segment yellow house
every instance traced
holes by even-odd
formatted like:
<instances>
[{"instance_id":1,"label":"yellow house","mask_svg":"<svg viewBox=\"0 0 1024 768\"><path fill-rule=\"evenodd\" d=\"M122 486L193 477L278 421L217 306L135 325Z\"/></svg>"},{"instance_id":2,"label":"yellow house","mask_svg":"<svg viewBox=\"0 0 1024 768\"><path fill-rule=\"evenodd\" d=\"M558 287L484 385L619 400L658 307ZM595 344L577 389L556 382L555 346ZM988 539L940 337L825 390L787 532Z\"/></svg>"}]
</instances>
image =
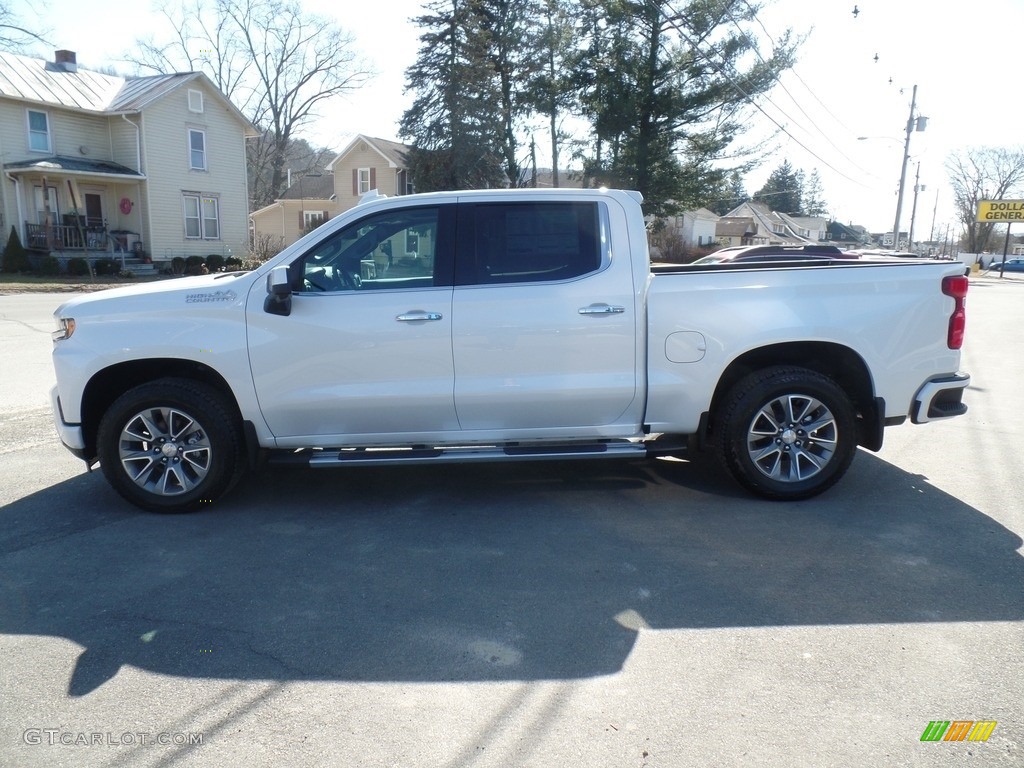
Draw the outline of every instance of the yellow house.
<instances>
[{"instance_id":1,"label":"yellow house","mask_svg":"<svg viewBox=\"0 0 1024 768\"><path fill-rule=\"evenodd\" d=\"M408 175L406 157L409 147L397 142L359 134L329 163L321 174L308 174L292 178L290 186L275 202L250 214L254 238L257 243L264 242L281 247L289 245L318 225L357 204L361 195L373 189L388 196L408 195L414 191Z\"/></svg>"},{"instance_id":2,"label":"yellow house","mask_svg":"<svg viewBox=\"0 0 1024 768\"><path fill-rule=\"evenodd\" d=\"M256 129L204 74L197 72L126 78L78 68L75 52L60 49L51 61L0 52L0 153L4 164L0 183L0 222L5 236L13 227L31 252L56 256L62 264L75 256L93 260L105 257L142 272L176 256L244 255L248 247L245 139L258 135Z\"/></svg>"}]
</instances>

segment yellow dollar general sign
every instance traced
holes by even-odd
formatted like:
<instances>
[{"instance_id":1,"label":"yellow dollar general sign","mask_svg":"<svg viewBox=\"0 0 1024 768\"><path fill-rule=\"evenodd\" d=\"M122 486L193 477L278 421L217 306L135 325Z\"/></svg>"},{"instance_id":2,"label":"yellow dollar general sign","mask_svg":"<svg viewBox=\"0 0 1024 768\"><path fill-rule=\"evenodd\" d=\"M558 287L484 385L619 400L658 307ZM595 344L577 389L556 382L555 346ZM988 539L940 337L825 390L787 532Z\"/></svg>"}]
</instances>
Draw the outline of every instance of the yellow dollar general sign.
<instances>
[{"instance_id":1,"label":"yellow dollar general sign","mask_svg":"<svg viewBox=\"0 0 1024 768\"><path fill-rule=\"evenodd\" d=\"M921 736L919 740L933 742L940 741L987 741L997 725L997 721L930 721Z\"/></svg>"},{"instance_id":2,"label":"yellow dollar general sign","mask_svg":"<svg viewBox=\"0 0 1024 768\"><path fill-rule=\"evenodd\" d=\"M1024 221L1024 200L982 200L977 203L977 210L976 221L984 223Z\"/></svg>"}]
</instances>

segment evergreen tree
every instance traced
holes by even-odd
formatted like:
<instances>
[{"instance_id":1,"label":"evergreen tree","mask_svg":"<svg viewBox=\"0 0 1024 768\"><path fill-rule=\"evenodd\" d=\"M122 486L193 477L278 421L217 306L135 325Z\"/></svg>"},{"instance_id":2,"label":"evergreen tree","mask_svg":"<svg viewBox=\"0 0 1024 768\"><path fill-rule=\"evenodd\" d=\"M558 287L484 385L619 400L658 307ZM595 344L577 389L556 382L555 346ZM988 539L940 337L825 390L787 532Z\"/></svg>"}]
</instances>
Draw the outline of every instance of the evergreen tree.
<instances>
[{"instance_id":1,"label":"evergreen tree","mask_svg":"<svg viewBox=\"0 0 1024 768\"><path fill-rule=\"evenodd\" d=\"M788 160L784 160L776 169L771 172L763 187L753 195L753 201L764 203L772 210L789 214L799 214L803 211L802 202L802 195L801 172L794 169Z\"/></svg>"},{"instance_id":2,"label":"evergreen tree","mask_svg":"<svg viewBox=\"0 0 1024 768\"><path fill-rule=\"evenodd\" d=\"M744 187L742 177L738 171L733 171L716 191L713 198L705 206L722 217L741 204L750 200Z\"/></svg>"},{"instance_id":3,"label":"evergreen tree","mask_svg":"<svg viewBox=\"0 0 1024 768\"><path fill-rule=\"evenodd\" d=\"M480 0L479 7L482 28L486 34L488 60L492 69L499 101L501 128L500 150L504 172L512 186L519 186L524 180L521 172L517 134L519 134L528 102L527 89L542 65L536 53L540 44L541 30L534 0Z\"/></svg>"},{"instance_id":4,"label":"evergreen tree","mask_svg":"<svg viewBox=\"0 0 1024 768\"><path fill-rule=\"evenodd\" d=\"M28 256L22 244L16 228L12 226L8 241L2 255L2 267L0 267L0 271L7 273L27 272L31 270L31 265L29 261Z\"/></svg>"},{"instance_id":5,"label":"evergreen tree","mask_svg":"<svg viewBox=\"0 0 1024 768\"><path fill-rule=\"evenodd\" d=\"M559 168L562 142L569 137L560 127L562 118L567 115L575 102L571 86L571 75L568 62L574 45L574 7L571 0L539 0L539 31L535 40L540 54L540 65L533 73L526 94L526 107L546 119L554 187L560 186Z\"/></svg>"},{"instance_id":6,"label":"evergreen tree","mask_svg":"<svg viewBox=\"0 0 1024 768\"><path fill-rule=\"evenodd\" d=\"M770 53L755 51L755 35L743 27L756 19L756 6L741 0L697 0L670 2L666 0L581 0L580 54L575 61L580 113L590 121L593 135L590 154L585 159L585 173L595 183L638 189L644 194L648 213L661 217L707 201L708 190L722 183L727 173L716 162L742 129L742 111L737 107L774 86L778 74L792 65L794 47L785 33Z\"/></svg>"},{"instance_id":7,"label":"evergreen tree","mask_svg":"<svg viewBox=\"0 0 1024 768\"><path fill-rule=\"evenodd\" d=\"M817 168L811 172L803 188L802 193L803 213L807 216L818 217L827 215L828 211L828 205L824 198L823 186Z\"/></svg>"},{"instance_id":8,"label":"evergreen tree","mask_svg":"<svg viewBox=\"0 0 1024 768\"><path fill-rule=\"evenodd\" d=\"M403 114L399 130L400 136L411 141L412 147L408 157L410 174L419 191L499 187L511 182L502 169L503 126L499 89L488 47L490 39L480 0L438 0L427 7L428 12L414 21L427 30L420 36L421 46L417 60L407 71L407 87L417 94L411 107Z\"/></svg>"}]
</instances>

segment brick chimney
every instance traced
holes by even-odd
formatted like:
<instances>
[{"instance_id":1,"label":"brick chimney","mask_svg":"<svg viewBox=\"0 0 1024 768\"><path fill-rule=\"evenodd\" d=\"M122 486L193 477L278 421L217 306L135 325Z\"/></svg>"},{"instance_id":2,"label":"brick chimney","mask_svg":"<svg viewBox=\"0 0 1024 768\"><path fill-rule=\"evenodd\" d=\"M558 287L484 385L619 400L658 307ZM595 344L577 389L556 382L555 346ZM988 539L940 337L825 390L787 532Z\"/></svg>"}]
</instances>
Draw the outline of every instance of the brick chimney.
<instances>
[{"instance_id":1,"label":"brick chimney","mask_svg":"<svg viewBox=\"0 0 1024 768\"><path fill-rule=\"evenodd\" d=\"M55 63L59 69L62 69L67 72L77 72L77 59L75 51L65 50L57 50L55 53Z\"/></svg>"}]
</instances>

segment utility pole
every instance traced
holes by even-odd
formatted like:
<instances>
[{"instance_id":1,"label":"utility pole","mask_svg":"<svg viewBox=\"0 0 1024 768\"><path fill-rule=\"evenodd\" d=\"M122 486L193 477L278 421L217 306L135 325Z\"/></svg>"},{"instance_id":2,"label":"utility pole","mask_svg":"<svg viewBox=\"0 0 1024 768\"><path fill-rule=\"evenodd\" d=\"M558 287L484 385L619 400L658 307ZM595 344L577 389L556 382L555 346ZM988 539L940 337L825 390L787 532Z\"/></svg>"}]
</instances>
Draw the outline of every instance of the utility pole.
<instances>
[{"instance_id":1,"label":"utility pole","mask_svg":"<svg viewBox=\"0 0 1024 768\"><path fill-rule=\"evenodd\" d=\"M899 250L899 240L900 222L905 184L911 134L914 128L914 114L916 106L916 100L917 84L913 88L910 112L906 126L906 134L903 159L901 165L901 172L893 232L893 250Z\"/></svg>"},{"instance_id":2,"label":"utility pole","mask_svg":"<svg viewBox=\"0 0 1024 768\"><path fill-rule=\"evenodd\" d=\"M933 216L931 225L930 236L930 241L935 241L935 226L939 193L938 189L936 189L935 204L933 208Z\"/></svg>"},{"instance_id":3,"label":"utility pole","mask_svg":"<svg viewBox=\"0 0 1024 768\"><path fill-rule=\"evenodd\" d=\"M924 188L919 184L920 162L917 162L916 167L914 193L912 208L912 214L908 238L908 249L913 251L913 240L916 216L916 212L918 193Z\"/></svg>"}]
</instances>

